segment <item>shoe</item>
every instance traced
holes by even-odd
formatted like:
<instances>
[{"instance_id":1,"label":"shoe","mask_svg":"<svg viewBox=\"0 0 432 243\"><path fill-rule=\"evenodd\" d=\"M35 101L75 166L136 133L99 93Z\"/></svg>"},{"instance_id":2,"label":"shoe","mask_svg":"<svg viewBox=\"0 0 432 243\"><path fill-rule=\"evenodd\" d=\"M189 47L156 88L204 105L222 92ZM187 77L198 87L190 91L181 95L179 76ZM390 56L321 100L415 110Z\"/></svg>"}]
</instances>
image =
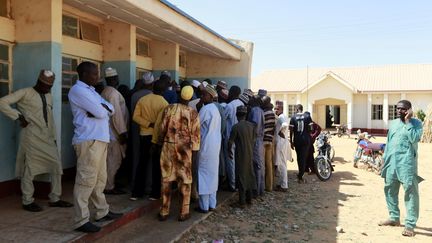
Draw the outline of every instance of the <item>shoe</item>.
<instances>
[{"instance_id":1,"label":"shoe","mask_svg":"<svg viewBox=\"0 0 432 243\"><path fill-rule=\"evenodd\" d=\"M107 195L118 195L125 194L126 192L120 189L119 189L113 188L115 189L108 190L104 190L103 193Z\"/></svg>"},{"instance_id":2,"label":"shoe","mask_svg":"<svg viewBox=\"0 0 432 243\"><path fill-rule=\"evenodd\" d=\"M121 213L116 213L109 211L108 214L103 217L99 219L96 219L97 222L109 221L112 220L117 219L123 216L123 214Z\"/></svg>"},{"instance_id":3,"label":"shoe","mask_svg":"<svg viewBox=\"0 0 432 243\"><path fill-rule=\"evenodd\" d=\"M33 202L31 204L23 205L22 204L23 209L31 212L39 212L43 210L40 206Z\"/></svg>"},{"instance_id":4,"label":"shoe","mask_svg":"<svg viewBox=\"0 0 432 243\"><path fill-rule=\"evenodd\" d=\"M73 207L73 204L66 201L60 200L59 200L55 202L50 202L48 203L49 207L60 207L64 208Z\"/></svg>"},{"instance_id":5,"label":"shoe","mask_svg":"<svg viewBox=\"0 0 432 243\"><path fill-rule=\"evenodd\" d=\"M199 207L195 207L194 210L194 211L205 214L209 212L208 210L204 210L202 209L198 206Z\"/></svg>"},{"instance_id":6,"label":"shoe","mask_svg":"<svg viewBox=\"0 0 432 243\"><path fill-rule=\"evenodd\" d=\"M377 224L380 226L400 226L400 222L398 221L387 219L389 220L382 221Z\"/></svg>"},{"instance_id":7,"label":"shoe","mask_svg":"<svg viewBox=\"0 0 432 243\"><path fill-rule=\"evenodd\" d=\"M233 202L235 203L231 203L230 206L234 208L238 208L243 209L247 206L245 204L241 204L238 202Z\"/></svg>"},{"instance_id":8,"label":"shoe","mask_svg":"<svg viewBox=\"0 0 432 243\"><path fill-rule=\"evenodd\" d=\"M100 231L101 227L98 226L93 224L94 223L88 222L83 225L75 229L75 231L78 231L88 233L94 233Z\"/></svg>"},{"instance_id":9,"label":"shoe","mask_svg":"<svg viewBox=\"0 0 432 243\"><path fill-rule=\"evenodd\" d=\"M133 201L137 201L138 199L138 197L130 197L129 200Z\"/></svg>"},{"instance_id":10,"label":"shoe","mask_svg":"<svg viewBox=\"0 0 432 243\"><path fill-rule=\"evenodd\" d=\"M211 212L215 211L215 208L212 208L210 206L208 211Z\"/></svg>"},{"instance_id":11,"label":"shoe","mask_svg":"<svg viewBox=\"0 0 432 243\"><path fill-rule=\"evenodd\" d=\"M191 217L189 213L187 213L189 214L181 215L178 217L178 221L182 222L187 220Z\"/></svg>"},{"instance_id":12,"label":"shoe","mask_svg":"<svg viewBox=\"0 0 432 243\"><path fill-rule=\"evenodd\" d=\"M161 215L159 212L158 216L158 220L161 221L166 221L168 219L169 215Z\"/></svg>"},{"instance_id":13,"label":"shoe","mask_svg":"<svg viewBox=\"0 0 432 243\"><path fill-rule=\"evenodd\" d=\"M149 198L150 201L155 201L161 199L156 197L151 196Z\"/></svg>"},{"instance_id":14,"label":"shoe","mask_svg":"<svg viewBox=\"0 0 432 243\"><path fill-rule=\"evenodd\" d=\"M306 184L307 183L306 179L302 178L300 180L300 178L296 181L300 184Z\"/></svg>"},{"instance_id":15,"label":"shoe","mask_svg":"<svg viewBox=\"0 0 432 243\"><path fill-rule=\"evenodd\" d=\"M354 163L353 166L354 168L358 168L358 167L357 163Z\"/></svg>"},{"instance_id":16,"label":"shoe","mask_svg":"<svg viewBox=\"0 0 432 243\"><path fill-rule=\"evenodd\" d=\"M414 229L408 228L405 227L405 228L402 233L403 236L410 237L414 237L415 235Z\"/></svg>"}]
</instances>

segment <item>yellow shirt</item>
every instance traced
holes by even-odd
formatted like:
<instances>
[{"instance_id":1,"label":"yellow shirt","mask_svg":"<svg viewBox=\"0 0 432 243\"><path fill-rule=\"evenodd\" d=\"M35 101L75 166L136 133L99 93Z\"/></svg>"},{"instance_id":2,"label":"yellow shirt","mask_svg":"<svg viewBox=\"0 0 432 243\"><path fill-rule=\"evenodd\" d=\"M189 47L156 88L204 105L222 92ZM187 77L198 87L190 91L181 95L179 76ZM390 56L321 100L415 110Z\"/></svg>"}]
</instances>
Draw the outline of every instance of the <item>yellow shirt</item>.
<instances>
[{"instance_id":1,"label":"yellow shirt","mask_svg":"<svg viewBox=\"0 0 432 243\"><path fill-rule=\"evenodd\" d=\"M149 94L142 97L138 102L135 108L133 115L133 119L140 127L140 135L143 136L153 135L153 128L149 126L151 123L155 124L159 114L165 107L169 105L167 101L160 95L153 94Z\"/></svg>"}]
</instances>

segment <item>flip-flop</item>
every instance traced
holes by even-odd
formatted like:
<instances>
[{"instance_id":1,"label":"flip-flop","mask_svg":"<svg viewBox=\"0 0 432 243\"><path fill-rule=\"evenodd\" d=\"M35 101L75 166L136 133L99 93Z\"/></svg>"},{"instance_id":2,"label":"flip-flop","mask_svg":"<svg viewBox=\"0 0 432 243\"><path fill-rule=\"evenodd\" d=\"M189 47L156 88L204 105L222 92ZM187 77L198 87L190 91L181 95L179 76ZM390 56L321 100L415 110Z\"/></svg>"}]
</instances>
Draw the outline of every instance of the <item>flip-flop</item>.
<instances>
[{"instance_id":1,"label":"flip-flop","mask_svg":"<svg viewBox=\"0 0 432 243\"><path fill-rule=\"evenodd\" d=\"M380 226L400 226L400 222L398 221L396 221L388 219L389 220L382 221L377 224Z\"/></svg>"},{"instance_id":2,"label":"flip-flop","mask_svg":"<svg viewBox=\"0 0 432 243\"><path fill-rule=\"evenodd\" d=\"M402 235L407 237L411 237L415 236L415 233L413 229L405 228L402 233Z\"/></svg>"}]
</instances>

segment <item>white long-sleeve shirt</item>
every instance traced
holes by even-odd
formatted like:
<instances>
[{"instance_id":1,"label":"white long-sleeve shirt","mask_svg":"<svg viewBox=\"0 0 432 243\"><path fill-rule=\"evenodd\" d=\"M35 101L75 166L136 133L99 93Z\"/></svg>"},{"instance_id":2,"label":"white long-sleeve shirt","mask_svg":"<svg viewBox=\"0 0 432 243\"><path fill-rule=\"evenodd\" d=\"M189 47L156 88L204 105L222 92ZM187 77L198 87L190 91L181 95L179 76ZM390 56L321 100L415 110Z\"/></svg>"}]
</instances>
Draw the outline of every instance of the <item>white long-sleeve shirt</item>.
<instances>
[{"instance_id":1,"label":"white long-sleeve shirt","mask_svg":"<svg viewBox=\"0 0 432 243\"><path fill-rule=\"evenodd\" d=\"M95 90L94 87L90 86L79 80L77 82L70 90L68 95L73 117L73 123L75 127L74 134L72 141L72 144L77 144L91 140L95 140L110 143L109 118L114 113L114 109L112 105L101 97ZM112 111L110 112L101 105L106 104L109 108ZM87 113L91 113L94 117L90 117Z\"/></svg>"}]
</instances>

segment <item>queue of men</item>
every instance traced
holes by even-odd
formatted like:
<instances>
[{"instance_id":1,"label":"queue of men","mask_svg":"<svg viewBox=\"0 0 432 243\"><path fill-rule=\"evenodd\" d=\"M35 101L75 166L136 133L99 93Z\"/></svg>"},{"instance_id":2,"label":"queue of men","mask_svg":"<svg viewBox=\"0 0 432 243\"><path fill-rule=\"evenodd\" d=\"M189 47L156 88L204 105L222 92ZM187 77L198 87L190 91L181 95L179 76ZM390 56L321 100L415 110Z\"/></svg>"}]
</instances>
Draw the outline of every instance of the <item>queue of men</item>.
<instances>
[{"instance_id":1,"label":"queue of men","mask_svg":"<svg viewBox=\"0 0 432 243\"><path fill-rule=\"evenodd\" d=\"M74 189L74 204L61 200L61 164L58 152L50 91L55 81L55 74L49 70L41 70L34 87L22 89L0 99L0 111L19 123L22 128L16 170L17 176L21 178L22 206L25 210L33 212L43 211L41 207L33 201L33 179L38 174L51 174L50 207L75 207L75 230L86 232L97 232L101 228L90 221L89 203L94 204L96 222L120 218L122 214L110 211L105 194L117 195L126 193L116 182L116 174L123 163L131 162L131 191L130 200L136 201L148 194L150 200L161 200L159 220L164 221L170 217L171 193L174 181L180 194L180 210L177 220L184 221L190 218L190 200L198 200L198 205L194 210L200 213L207 213L217 208L217 193L219 189L239 192L239 201L232 206L243 208L251 204L253 199L259 199L265 192L274 190L284 192L288 189L287 161L292 161L291 148L296 150L299 170L297 176L298 183L307 183L303 176L305 172L313 173L313 141L321 129L313 122L309 112L303 112L302 104L296 105L296 112L290 119L283 111L283 101L275 101L273 105L265 90L259 90L256 95L249 88L242 91L237 85L229 88L223 80L214 85L211 80L182 82L180 87L172 80L169 72L163 72L156 80L151 72L146 72L127 95L118 91L120 77L114 68L107 68L104 73L106 86L100 83L98 67L90 62L83 62L76 68L79 78L69 92L68 96L73 116L74 136L72 141L77 157L77 170ZM416 168L411 171L395 166L396 152L392 150L386 154L383 176L386 180L385 191L391 218L379 225L399 225L399 210L397 206L397 192L401 182L412 197L407 201L410 212L403 235L412 236L418 214L418 181ZM415 153L421 130L419 123L412 117L411 104L407 101L400 101L397 106L402 120L391 125L388 148L394 147L392 134L407 130L398 138L404 138ZM403 163L409 164L412 159L408 153ZM16 103L17 109L10 107Z\"/></svg>"}]
</instances>

